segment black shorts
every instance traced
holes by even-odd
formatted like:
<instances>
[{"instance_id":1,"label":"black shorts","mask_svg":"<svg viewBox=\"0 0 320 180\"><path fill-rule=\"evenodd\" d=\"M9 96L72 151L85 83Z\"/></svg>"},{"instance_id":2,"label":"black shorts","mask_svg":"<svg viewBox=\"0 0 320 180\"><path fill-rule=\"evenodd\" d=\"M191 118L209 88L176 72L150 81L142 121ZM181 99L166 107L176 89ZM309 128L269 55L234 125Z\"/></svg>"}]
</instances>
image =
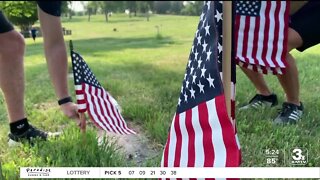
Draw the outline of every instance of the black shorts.
<instances>
[{"instance_id":1,"label":"black shorts","mask_svg":"<svg viewBox=\"0 0 320 180\"><path fill-rule=\"evenodd\" d=\"M45 12L49 14L54 16L58 16L58 18L61 14L61 1L37 1L38 6Z\"/></svg>"},{"instance_id":2,"label":"black shorts","mask_svg":"<svg viewBox=\"0 0 320 180\"><path fill-rule=\"evenodd\" d=\"M61 14L61 1L37 1L38 6L45 12L49 14L54 16L58 16L58 18ZM0 11L0 33L3 33L8 32L14 29L13 25L10 23L1 10Z\"/></svg>"},{"instance_id":3,"label":"black shorts","mask_svg":"<svg viewBox=\"0 0 320 180\"><path fill-rule=\"evenodd\" d=\"M0 33L3 33L8 32L14 29L13 25L9 22L1 10L0 11Z\"/></svg>"},{"instance_id":4,"label":"black shorts","mask_svg":"<svg viewBox=\"0 0 320 180\"><path fill-rule=\"evenodd\" d=\"M305 5L303 7L290 17L290 21L289 26L290 27L299 33L299 34L302 38L303 42L303 46L296 48L296 49L301 52L311 47L320 43L320 2L316 1L310 1Z\"/></svg>"}]
</instances>

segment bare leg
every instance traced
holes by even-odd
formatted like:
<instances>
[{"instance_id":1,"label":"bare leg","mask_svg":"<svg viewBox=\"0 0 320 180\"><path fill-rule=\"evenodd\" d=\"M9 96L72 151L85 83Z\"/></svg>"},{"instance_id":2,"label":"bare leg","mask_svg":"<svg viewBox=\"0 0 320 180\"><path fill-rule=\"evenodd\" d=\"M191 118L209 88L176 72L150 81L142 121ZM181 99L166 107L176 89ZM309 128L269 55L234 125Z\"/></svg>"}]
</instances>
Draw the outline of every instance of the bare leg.
<instances>
[{"instance_id":1,"label":"bare leg","mask_svg":"<svg viewBox=\"0 0 320 180\"><path fill-rule=\"evenodd\" d=\"M286 73L282 75L278 75L278 79L281 85L285 92L286 96L287 102L295 104L299 106L300 105L299 92L299 79L298 72L295 61L292 55L288 53L287 58L288 66L286 69Z\"/></svg>"},{"instance_id":2,"label":"bare leg","mask_svg":"<svg viewBox=\"0 0 320 180\"><path fill-rule=\"evenodd\" d=\"M257 91L257 93L266 96L271 95L271 92L265 80L264 79L263 75L254 71L241 67L242 70L251 81L254 85Z\"/></svg>"},{"instance_id":3,"label":"bare leg","mask_svg":"<svg viewBox=\"0 0 320 180\"><path fill-rule=\"evenodd\" d=\"M0 86L3 92L4 96L7 106L7 110L9 115L9 119L10 123L15 122L18 120L25 118L24 101L24 74L23 59L25 46L23 37L19 33L14 30L8 32L0 34L0 44L2 44L0 47Z\"/></svg>"},{"instance_id":4,"label":"bare leg","mask_svg":"<svg viewBox=\"0 0 320 180\"><path fill-rule=\"evenodd\" d=\"M292 55L288 52L287 56L288 67L286 69L286 73L282 75L278 75L278 79L285 92L286 96L287 102L292 103L298 105L300 105L299 92L299 85L298 70L296 65L295 60ZM289 27L289 32L288 51L289 52L294 48L300 47L303 43L303 41L300 35L294 30L290 28Z\"/></svg>"}]
</instances>

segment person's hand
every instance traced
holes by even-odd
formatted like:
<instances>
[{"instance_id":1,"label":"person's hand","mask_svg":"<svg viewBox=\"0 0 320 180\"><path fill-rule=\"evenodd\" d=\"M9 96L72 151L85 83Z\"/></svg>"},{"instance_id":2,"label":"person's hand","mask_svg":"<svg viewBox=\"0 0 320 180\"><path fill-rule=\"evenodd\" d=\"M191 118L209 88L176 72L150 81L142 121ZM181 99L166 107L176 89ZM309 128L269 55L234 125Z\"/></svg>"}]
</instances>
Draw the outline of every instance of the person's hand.
<instances>
[{"instance_id":1,"label":"person's hand","mask_svg":"<svg viewBox=\"0 0 320 180\"><path fill-rule=\"evenodd\" d=\"M85 132L86 122L85 117L80 118L80 114L79 116L77 105L71 102L67 103L60 105L60 108L64 114L65 115L69 118L74 120L83 132L84 130Z\"/></svg>"}]
</instances>

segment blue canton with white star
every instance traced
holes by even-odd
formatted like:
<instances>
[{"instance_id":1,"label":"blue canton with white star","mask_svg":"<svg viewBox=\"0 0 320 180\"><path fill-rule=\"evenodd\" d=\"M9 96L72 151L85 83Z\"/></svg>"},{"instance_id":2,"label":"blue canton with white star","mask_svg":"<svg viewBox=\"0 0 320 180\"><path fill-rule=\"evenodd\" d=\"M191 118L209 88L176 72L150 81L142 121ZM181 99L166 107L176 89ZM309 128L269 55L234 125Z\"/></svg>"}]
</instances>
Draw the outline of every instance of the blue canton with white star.
<instances>
[{"instance_id":1,"label":"blue canton with white star","mask_svg":"<svg viewBox=\"0 0 320 180\"><path fill-rule=\"evenodd\" d=\"M100 84L91 70L83 59L79 54L72 51L71 53L73 69L74 79L75 85L80 85L83 83L85 83L91 86L93 86L97 88L101 88L101 86Z\"/></svg>"},{"instance_id":2,"label":"blue canton with white star","mask_svg":"<svg viewBox=\"0 0 320 180\"><path fill-rule=\"evenodd\" d=\"M261 1L236 1L236 14L240 15L249 16L259 16L260 11L261 7Z\"/></svg>"},{"instance_id":3,"label":"blue canton with white star","mask_svg":"<svg viewBox=\"0 0 320 180\"><path fill-rule=\"evenodd\" d=\"M222 12L216 8L216 4L223 2L211 1L205 1L204 4L200 19L191 50L182 86L177 108L177 113L181 113L198 105L203 102L208 101L223 93L223 89L222 84L219 73L218 63L218 56L222 56L222 46L219 41L220 35L217 29L217 25L222 19Z\"/></svg>"}]
</instances>

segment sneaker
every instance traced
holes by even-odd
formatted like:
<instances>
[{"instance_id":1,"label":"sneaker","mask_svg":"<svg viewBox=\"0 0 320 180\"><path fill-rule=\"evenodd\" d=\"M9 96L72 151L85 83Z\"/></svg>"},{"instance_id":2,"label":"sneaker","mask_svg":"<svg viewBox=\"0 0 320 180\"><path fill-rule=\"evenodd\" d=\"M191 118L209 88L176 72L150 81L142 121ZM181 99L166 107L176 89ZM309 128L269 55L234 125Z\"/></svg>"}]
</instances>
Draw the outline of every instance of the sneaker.
<instances>
[{"instance_id":1,"label":"sneaker","mask_svg":"<svg viewBox=\"0 0 320 180\"><path fill-rule=\"evenodd\" d=\"M54 133L42 131L30 125L30 128L24 133L20 135L17 135L10 133L8 135L9 140L8 143L10 147L19 145L24 142L28 142L32 147L34 144L33 140L37 139L46 141L49 138L53 137L57 137L62 133L58 132Z\"/></svg>"},{"instance_id":2,"label":"sneaker","mask_svg":"<svg viewBox=\"0 0 320 180\"><path fill-rule=\"evenodd\" d=\"M240 110L244 110L253 108L254 109L260 109L264 107L272 107L277 105L278 103L277 95L276 94L272 94L268 96L265 96L260 94L256 94L249 102L248 104L238 109Z\"/></svg>"},{"instance_id":3,"label":"sneaker","mask_svg":"<svg viewBox=\"0 0 320 180\"><path fill-rule=\"evenodd\" d=\"M282 106L283 106L278 116L274 119L274 123L277 124L295 124L301 119L303 112L303 108L304 108L302 103L300 101L300 106L295 105L295 104L284 102Z\"/></svg>"}]
</instances>

